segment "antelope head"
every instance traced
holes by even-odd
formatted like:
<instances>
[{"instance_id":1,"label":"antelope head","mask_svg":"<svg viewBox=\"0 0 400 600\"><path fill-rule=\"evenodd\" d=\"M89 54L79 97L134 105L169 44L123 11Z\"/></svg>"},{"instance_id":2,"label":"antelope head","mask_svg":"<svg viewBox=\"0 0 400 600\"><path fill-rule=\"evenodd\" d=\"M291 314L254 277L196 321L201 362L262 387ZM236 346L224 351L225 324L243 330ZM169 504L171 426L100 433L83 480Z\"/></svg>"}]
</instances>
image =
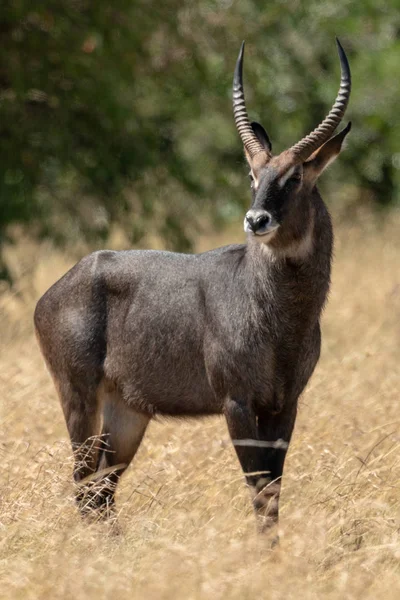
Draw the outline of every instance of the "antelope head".
<instances>
[{"instance_id":1,"label":"antelope head","mask_svg":"<svg viewBox=\"0 0 400 600\"><path fill-rule=\"evenodd\" d=\"M336 39L341 67L341 79L339 91L334 104L326 117L315 130L287 150L276 156L272 154L271 142L264 128L256 122L250 122L246 109L242 77L243 67L244 41L242 44L235 69L233 84L233 107L235 123L244 146L245 155L249 165L252 191L252 206L245 216L244 228L251 238L271 246L282 247L292 244L295 239L299 239L304 235L310 219L311 210L309 199L314 188L318 177L340 152L344 140L351 127L351 122L339 133L332 137L335 130L342 120L350 97L351 81L350 69L346 55L339 41Z\"/></svg>"}]
</instances>

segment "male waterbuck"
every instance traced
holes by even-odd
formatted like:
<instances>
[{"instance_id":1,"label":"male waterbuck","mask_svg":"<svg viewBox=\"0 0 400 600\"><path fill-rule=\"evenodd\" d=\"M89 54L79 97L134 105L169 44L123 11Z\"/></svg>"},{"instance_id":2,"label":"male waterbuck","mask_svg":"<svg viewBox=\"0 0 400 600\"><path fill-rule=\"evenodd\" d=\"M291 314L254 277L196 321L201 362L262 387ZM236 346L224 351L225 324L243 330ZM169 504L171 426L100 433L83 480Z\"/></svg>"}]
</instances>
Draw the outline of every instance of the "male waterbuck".
<instances>
[{"instance_id":1,"label":"male waterbuck","mask_svg":"<svg viewBox=\"0 0 400 600\"><path fill-rule=\"evenodd\" d=\"M194 255L157 251L98 251L84 258L41 297L35 310L35 324L40 347L57 388L75 455L74 479L79 484L77 498L82 512L95 509L106 515L113 504L116 484L138 449L148 424L155 415L198 417L223 413L249 488L261 531L276 525L283 467L296 416L298 399L315 368L320 352L320 317L329 289L333 234L330 217L316 187L317 177L338 154L351 124L331 138L342 119L349 99L351 82L347 57L338 41L341 72L339 95L328 115L312 133L278 156L273 156L269 137L261 125L248 121L242 82L243 44L233 76L233 113L251 172L252 204L243 221L248 242Z\"/></svg>"}]
</instances>

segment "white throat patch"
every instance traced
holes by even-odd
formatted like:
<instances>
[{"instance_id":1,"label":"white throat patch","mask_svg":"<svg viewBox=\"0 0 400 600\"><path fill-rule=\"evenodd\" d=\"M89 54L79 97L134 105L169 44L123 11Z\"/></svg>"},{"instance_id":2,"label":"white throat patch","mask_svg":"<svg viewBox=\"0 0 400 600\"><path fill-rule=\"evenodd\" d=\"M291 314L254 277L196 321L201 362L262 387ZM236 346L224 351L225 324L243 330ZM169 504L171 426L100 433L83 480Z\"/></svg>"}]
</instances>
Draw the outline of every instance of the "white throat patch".
<instances>
[{"instance_id":1,"label":"white throat patch","mask_svg":"<svg viewBox=\"0 0 400 600\"><path fill-rule=\"evenodd\" d=\"M299 261L306 259L313 250L314 244L314 215L312 215L309 228L301 239L283 248L272 248L268 243L272 238L264 241L261 245L263 251L267 253L271 259L276 260L291 259Z\"/></svg>"}]
</instances>

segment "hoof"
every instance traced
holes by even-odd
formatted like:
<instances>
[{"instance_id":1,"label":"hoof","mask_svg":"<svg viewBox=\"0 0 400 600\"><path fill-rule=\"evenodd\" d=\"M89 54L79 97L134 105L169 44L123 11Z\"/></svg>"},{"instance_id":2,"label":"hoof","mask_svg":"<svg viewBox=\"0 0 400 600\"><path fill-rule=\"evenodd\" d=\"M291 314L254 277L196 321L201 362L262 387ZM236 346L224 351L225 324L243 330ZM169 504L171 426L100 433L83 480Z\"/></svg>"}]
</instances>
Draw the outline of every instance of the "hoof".
<instances>
[{"instance_id":1,"label":"hoof","mask_svg":"<svg viewBox=\"0 0 400 600\"><path fill-rule=\"evenodd\" d=\"M115 506L114 495L107 489L100 489L94 485L90 486L91 487L86 486L78 491L75 498L81 515L84 518L92 518L95 520L104 520L115 519Z\"/></svg>"}]
</instances>

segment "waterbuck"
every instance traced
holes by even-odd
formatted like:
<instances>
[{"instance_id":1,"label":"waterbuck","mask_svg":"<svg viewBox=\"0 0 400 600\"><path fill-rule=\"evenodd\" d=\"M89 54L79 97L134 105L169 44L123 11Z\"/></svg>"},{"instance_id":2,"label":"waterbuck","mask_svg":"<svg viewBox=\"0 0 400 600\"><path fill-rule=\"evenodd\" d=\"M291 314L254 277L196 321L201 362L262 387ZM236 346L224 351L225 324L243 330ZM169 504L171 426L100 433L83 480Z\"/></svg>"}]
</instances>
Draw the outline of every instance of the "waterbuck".
<instances>
[{"instance_id":1,"label":"waterbuck","mask_svg":"<svg viewBox=\"0 0 400 600\"><path fill-rule=\"evenodd\" d=\"M116 485L137 451L149 422L155 416L197 417L223 413L250 491L260 530L265 531L277 523L283 467L296 416L298 399L315 368L320 352L320 317L329 289L333 237L330 217L315 184L320 173L338 155L351 124L331 138L343 117L349 99L351 83L349 65L341 44L337 42L341 68L341 84L335 103L324 121L310 134L281 154L273 156L269 137L261 125L250 122L246 110L242 78L244 43L236 64L233 86L233 112L251 174L252 202L243 222L248 242L193 255L159 251L97 251L85 257L46 292L37 304L34 319L40 347L58 390L75 457L74 479L78 484L77 499L82 512L95 509L107 514L113 505Z\"/></svg>"}]
</instances>

